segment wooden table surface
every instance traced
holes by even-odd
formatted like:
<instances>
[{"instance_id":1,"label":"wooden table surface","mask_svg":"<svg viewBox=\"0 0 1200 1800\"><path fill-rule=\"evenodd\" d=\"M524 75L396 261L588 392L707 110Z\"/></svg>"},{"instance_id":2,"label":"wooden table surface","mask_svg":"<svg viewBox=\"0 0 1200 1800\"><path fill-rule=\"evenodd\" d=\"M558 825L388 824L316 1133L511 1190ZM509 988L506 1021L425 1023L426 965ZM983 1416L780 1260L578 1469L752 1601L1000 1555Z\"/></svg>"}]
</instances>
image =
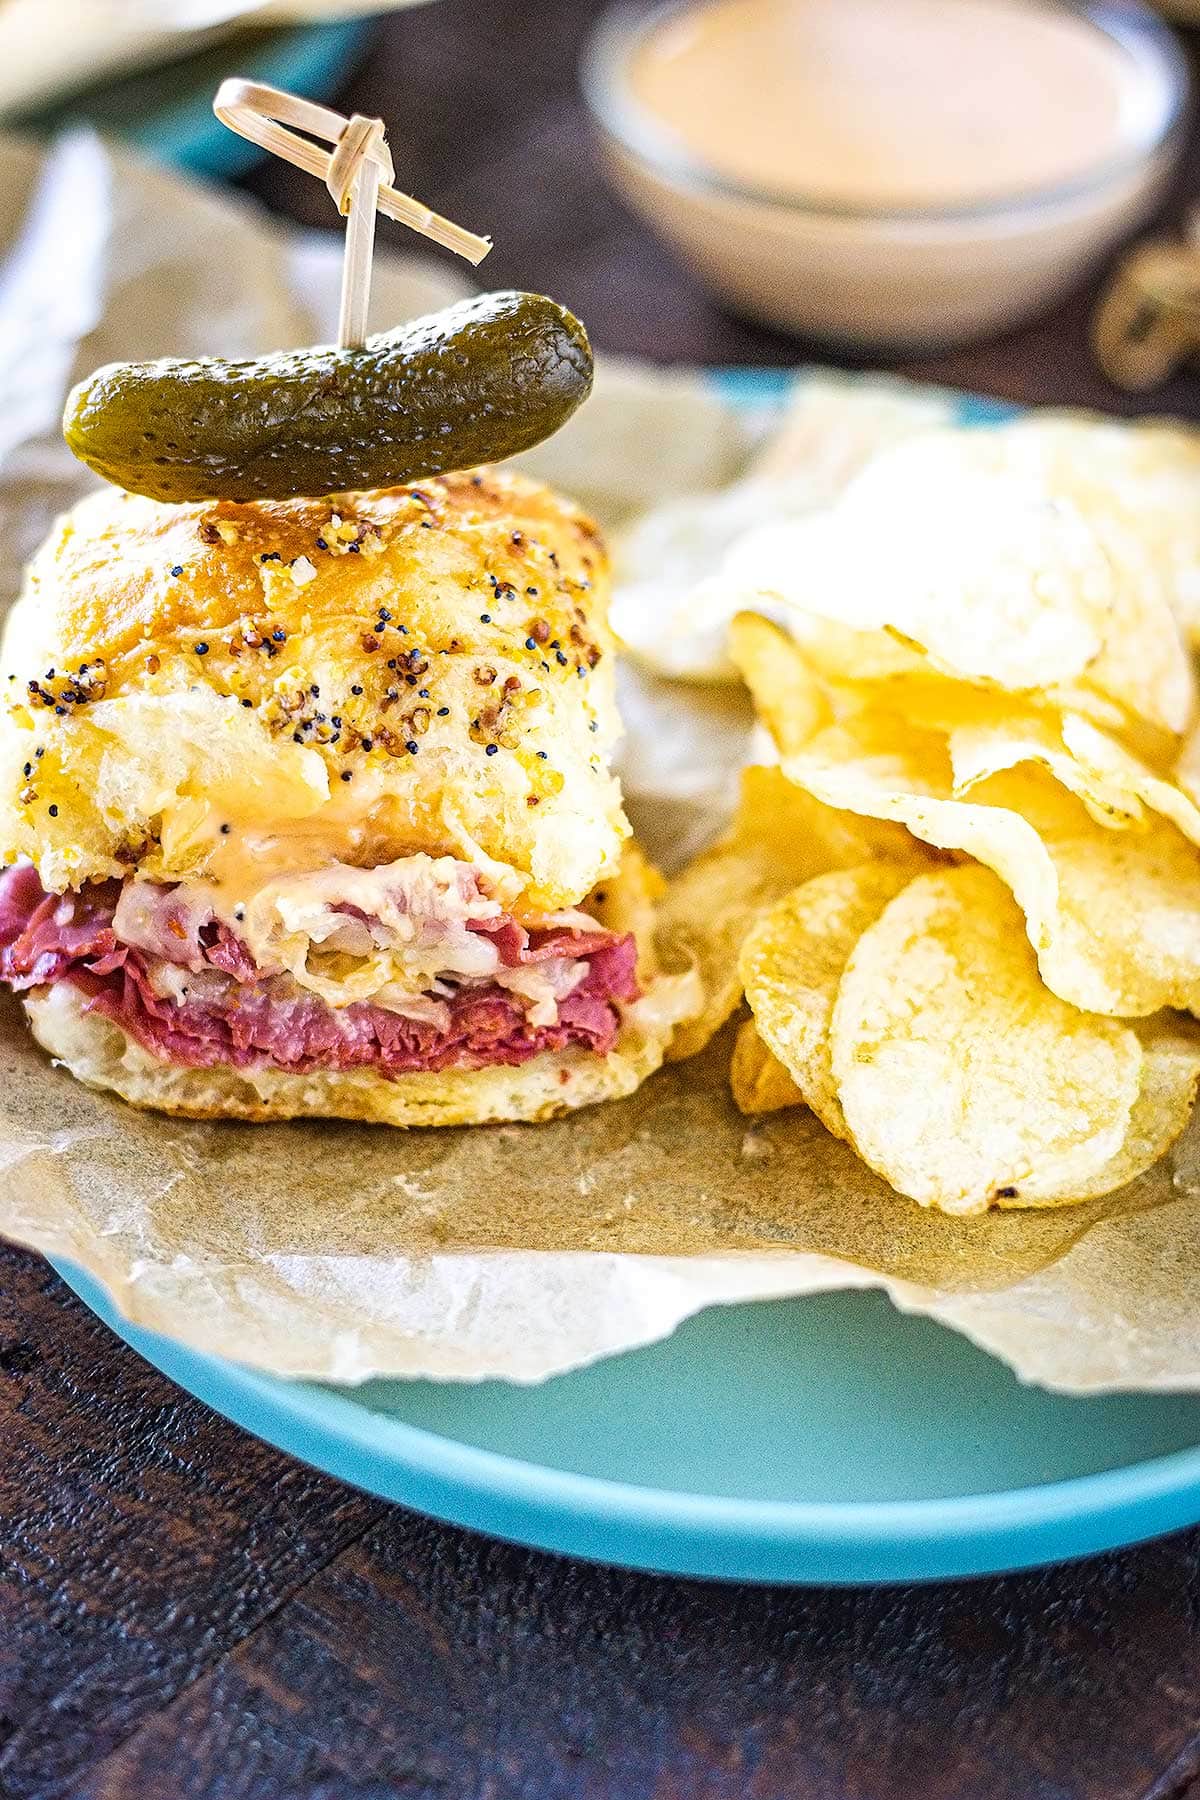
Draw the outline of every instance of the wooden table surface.
<instances>
[{"instance_id":1,"label":"wooden table surface","mask_svg":"<svg viewBox=\"0 0 1200 1800\"><path fill-rule=\"evenodd\" d=\"M32 1255L0 1249L0 1800L654 1800L1200 1800L1200 1531L1041 1574L920 1589L774 1591L623 1574L492 1543L353 1492L264 1447L174 1388L116 1341ZM549 290L580 311L601 347L704 360L794 362L805 349L728 319L607 192L595 164L573 79L577 45L593 9L583 0L444 0L386 23L343 103L389 119L400 184L498 239L487 279ZM1120 405L1091 367L1084 344L1085 294L1015 337L914 365L914 373L1025 400ZM272 164L246 184L281 211L326 224L327 203L317 186ZM1153 403L1200 414L1200 382L1187 377ZM1200 140L1179 191L1194 192Z\"/></svg>"}]
</instances>

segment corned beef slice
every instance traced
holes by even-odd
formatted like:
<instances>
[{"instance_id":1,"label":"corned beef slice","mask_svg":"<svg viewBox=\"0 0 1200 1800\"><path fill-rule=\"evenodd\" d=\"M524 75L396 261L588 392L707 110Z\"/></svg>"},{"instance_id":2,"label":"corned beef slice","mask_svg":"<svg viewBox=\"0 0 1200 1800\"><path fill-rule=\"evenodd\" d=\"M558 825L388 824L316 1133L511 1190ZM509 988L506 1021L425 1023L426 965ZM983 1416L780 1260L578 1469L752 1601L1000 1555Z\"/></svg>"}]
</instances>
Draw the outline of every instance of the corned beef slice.
<instances>
[{"instance_id":1,"label":"corned beef slice","mask_svg":"<svg viewBox=\"0 0 1200 1800\"><path fill-rule=\"evenodd\" d=\"M444 1030L365 1002L336 1010L286 977L260 977L239 938L218 921L203 927L198 945L207 972L198 984L203 996L175 1000L156 993L149 977L145 952L117 941L111 921L122 887L118 881L90 885L77 894L47 895L31 866L19 865L0 874L0 979L18 991L66 979L87 996L86 1007L112 1018L146 1048L170 1062L191 1066L276 1066L298 1071L371 1067L388 1076L420 1071L519 1064L542 1052L579 1044L601 1055L611 1049L620 1023L615 1002L637 997L633 937L557 928L531 933L507 917L479 922L508 968L561 956L586 959L586 975L559 1003L557 1025L532 1027L519 998L497 985L462 985L448 1000L450 1027ZM180 963L195 962L197 945L180 945Z\"/></svg>"}]
</instances>

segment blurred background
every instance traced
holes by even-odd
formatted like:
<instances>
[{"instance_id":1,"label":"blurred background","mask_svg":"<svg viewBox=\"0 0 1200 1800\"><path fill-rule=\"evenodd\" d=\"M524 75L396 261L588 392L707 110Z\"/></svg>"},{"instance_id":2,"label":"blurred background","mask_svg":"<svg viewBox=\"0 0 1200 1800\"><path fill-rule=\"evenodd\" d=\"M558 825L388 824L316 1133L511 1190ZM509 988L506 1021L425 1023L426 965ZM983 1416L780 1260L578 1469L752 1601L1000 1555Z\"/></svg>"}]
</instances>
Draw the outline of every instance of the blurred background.
<instances>
[{"instance_id":1,"label":"blurred background","mask_svg":"<svg viewBox=\"0 0 1200 1800\"><path fill-rule=\"evenodd\" d=\"M1009 398L1138 410L1196 411L1195 376L1184 367L1137 396L1110 382L1097 366L1088 322L1129 241L1151 229L1170 238L1172 295L1197 311L1200 261L1193 268L1182 243L1200 164L1185 83L1200 40L1176 9L1176 41L1139 6L1049 9L1078 32L1079 46L1030 42L1024 74L997 60L988 90L966 109L1008 117L1011 142L1037 133L1036 101L1049 95L1064 103L1090 79L1083 40L1118 22L1123 66L1103 184L1087 167L1064 208L1049 208L1035 162L1000 210L969 222L921 199L904 219L870 217L873 174L864 175L866 201L850 220L806 212L802 177L768 208L715 163L707 169L704 119L755 122L755 33L764 38L757 68L777 114L809 117L818 92L831 128L894 85L896 144L873 143L881 164L905 165L904 96L954 129L954 98L972 71L956 69L964 33L943 42L938 15L962 14L1007 42L1029 0L885 0L893 44L887 65L868 0L708 0L730 11L740 60L693 111L697 132L659 115L643 134L621 81L645 34L645 7L607 15L588 0L442 0L390 10L217 0L0 0L0 102L8 125L47 139L82 120L204 180L236 184L278 214L334 234L339 224L321 183L232 139L210 116L211 95L223 73L248 73L387 121L399 185L496 242L478 280L548 291L581 314L598 346L671 363L880 366ZM862 81L843 92L846 60L825 55L836 23ZM381 223L381 243L407 253L421 248L397 226ZM953 135L928 147L950 169L959 162ZM706 10L696 1L667 10L675 27ZM846 136L829 145L832 162L845 168ZM1171 363L1185 358L1175 319ZM904 294L888 285L903 263ZM457 281L471 272L445 259Z\"/></svg>"}]
</instances>

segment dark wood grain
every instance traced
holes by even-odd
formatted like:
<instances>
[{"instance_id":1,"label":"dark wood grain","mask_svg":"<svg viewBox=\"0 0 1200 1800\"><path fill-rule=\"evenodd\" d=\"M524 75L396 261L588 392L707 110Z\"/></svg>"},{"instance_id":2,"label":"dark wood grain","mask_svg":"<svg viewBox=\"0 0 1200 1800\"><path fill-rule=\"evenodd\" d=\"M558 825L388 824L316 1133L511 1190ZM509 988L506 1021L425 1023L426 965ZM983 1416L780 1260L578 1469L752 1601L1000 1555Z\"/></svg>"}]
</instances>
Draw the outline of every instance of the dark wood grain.
<instances>
[{"instance_id":1,"label":"dark wood grain","mask_svg":"<svg viewBox=\"0 0 1200 1800\"><path fill-rule=\"evenodd\" d=\"M1200 1800L1200 1532L1041 1574L924 1589L782 1592L631 1576L490 1543L352 1493L269 1450L174 1389L114 1340L33 1256L0 1250L0 1800L740 1800ZM497 238L487 280L548 289L580 311L600 346L668 358L776 364L819 354L725 316L603 186L574 83L575 54L594 9L582 0L447 0L386 22L344 105L389 118L400 184ZM1019 399L1123 407L1086 355L1086 292L1018 336L914 364L913 373ZM270 164L245 184L279 209L313 224L330 222L320 187ZM1186 376L1148 405L1200 414L1200 383ZM1195 190L1198 137L1173 205Z\"/></svg>"},{"instance_id":2,"label":"dark wood grain","mask_svg":"<svg viewBox=\"0 0 1200 1800\"><path fill-rule=\"evenodd\" d=\"M777 1800L799 1794L962 1800L969 1795L1143 1796L1171 1761L1190 1771L1190 1739L1200 1721L1200 1653L1191 1624L1198 1591L1194 1552L1182 1541L1089 1564L1086 1570L923 1592L813 1595L660 1580L559 1563L392 1515L378 1523L109 1762L96 1794L117 1800L144 1790L180 1740L201 1749L194 1780L180 1784L185 1800L219 1800L224 1771L244 1765L267 1733L275 1748L257 1763L287 1793L405 1792L550 1796L703 1794L721 1800Z\"/></svg>"},{"instance_id":3,"label":"dark wood grain","mask_svg":"<svg viewBox=\"0 0 1200 1800\"><path fill-rule=\"evenodd\" d=\"M5 1800L78 1791L71 1784L265 1621L294 1591L381 1515L381 1505L280 1457L265 1482L261 1447L163 1381L121 1346L34 1257L0 1247L0 1792Z\"/></svg>"}]
</instances>

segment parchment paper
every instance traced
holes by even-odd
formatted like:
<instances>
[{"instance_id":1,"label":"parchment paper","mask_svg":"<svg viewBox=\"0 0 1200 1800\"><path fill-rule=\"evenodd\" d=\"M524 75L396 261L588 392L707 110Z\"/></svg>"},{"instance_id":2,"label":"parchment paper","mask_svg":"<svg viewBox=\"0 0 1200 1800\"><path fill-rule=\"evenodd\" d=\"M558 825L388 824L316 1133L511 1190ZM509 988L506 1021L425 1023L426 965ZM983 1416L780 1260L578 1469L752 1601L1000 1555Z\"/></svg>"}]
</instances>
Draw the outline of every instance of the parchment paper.
<instances>
[{"instance_id":1,"label":"parchment paper","mask_svg":"<svg viewBox=\"0 0 1200 1800\"><path fill-rule=\"evenodd\" d=\"M376 1374L532 1380L659 1337L705 1304L880 1284L899 1306L937 1317L1006 1359L1024 1378L1066 1389L1200 1386L1200 1135L1125 1191L1083 1207L953 1220L901 1200L801 1108L748 1123L728 1099L728 1033L702 1057L660 1073L632 1098L545 1125L404 1133L332 1123L261 1127L173 1122L88 1092L35 1049L14 1001L0 1002L0 1226L12 1239L76 1261L104 1282L128 1316L203 1348L284 1373L352 1383ZM64 391L77 375L111 356L206 350L241 353L329 336L337 289L338 242L287 235L230 201L192 190L78 135L57 146L40 172L35 152L0 144L0 230L16 247L0 278L0 529L6 538L5 601L49 516L88 483L56 436ZM744 424L694 377L604 365L594 398L563 434L529 460L612 520L661 495L728 481L752 452ZM636 827L658 855L674 861L715 827L750 735L747 708L735 692L666 686L630 670L625 680L630 737L623 765ZM385 264L376 287L377 324L438 304L457 290L458 272L417 262Z\"/></svg>"}]
</instances>

